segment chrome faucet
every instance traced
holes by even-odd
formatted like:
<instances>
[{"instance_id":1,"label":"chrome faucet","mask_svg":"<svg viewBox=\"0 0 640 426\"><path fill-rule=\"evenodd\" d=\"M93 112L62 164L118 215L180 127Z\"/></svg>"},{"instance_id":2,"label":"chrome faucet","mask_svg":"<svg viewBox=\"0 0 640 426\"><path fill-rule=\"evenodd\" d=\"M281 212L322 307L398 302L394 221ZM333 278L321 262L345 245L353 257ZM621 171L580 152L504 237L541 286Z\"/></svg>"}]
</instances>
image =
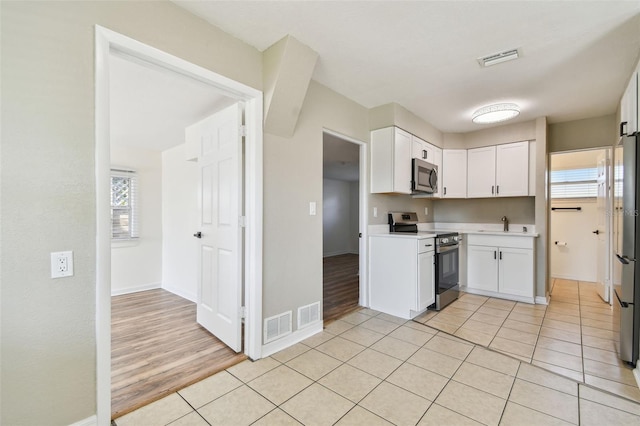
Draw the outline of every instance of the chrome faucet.
<instances>
[{"instance_id":1,"label":"chrome faucet","mask_svg":"<svg viewBox=\"0 0 640 426\"><path fill-rule=\"evenodd\" d=\"M504 232L508 232L509 228L509 222L507 217L505 216L504 215L501 219L504 223Z\"/></svg>"}]
</instances>

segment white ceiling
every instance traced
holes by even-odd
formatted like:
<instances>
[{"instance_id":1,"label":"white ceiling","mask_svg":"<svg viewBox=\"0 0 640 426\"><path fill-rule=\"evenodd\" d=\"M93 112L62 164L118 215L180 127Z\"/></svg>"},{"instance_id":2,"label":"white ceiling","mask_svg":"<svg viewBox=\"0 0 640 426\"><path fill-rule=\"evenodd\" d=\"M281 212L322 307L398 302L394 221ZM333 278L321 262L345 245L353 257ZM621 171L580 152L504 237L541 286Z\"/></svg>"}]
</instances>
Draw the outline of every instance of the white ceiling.
<instances>
[{"instance_id":1,"label":"white ceiling","mask_svg":"<svg viewBox=\"0 0 640 426\"><path fill-rule=\"evenodd\" d=\"M118 146L125 146L156 151L162 151L184 143L184 128L233 103L233 99L220 95L218 90L199 81L122 54L114 53L110 59L110 98L111 144Z\"/></svg>"},{"instance_id":2,"label":"white ceiling","mask_svg":"<svg viewBox=\"0 0 640 426\"><path fill-rule=\"evenodd\" d=\"M369 108L395 101L445 132L465 132L483 128L470 122L471 113L481 106L500 101L517 102L523 109L516 121L526 121L541 116L548 116L550 123L613 114L640 51L640 1L411 1L290 1L173 1L177 4L262 51L289 33L319 53L319 60L312 78ZM482 69L476 58L511 48L521 48L522 59Z\"/></svg>"}]
</instances>

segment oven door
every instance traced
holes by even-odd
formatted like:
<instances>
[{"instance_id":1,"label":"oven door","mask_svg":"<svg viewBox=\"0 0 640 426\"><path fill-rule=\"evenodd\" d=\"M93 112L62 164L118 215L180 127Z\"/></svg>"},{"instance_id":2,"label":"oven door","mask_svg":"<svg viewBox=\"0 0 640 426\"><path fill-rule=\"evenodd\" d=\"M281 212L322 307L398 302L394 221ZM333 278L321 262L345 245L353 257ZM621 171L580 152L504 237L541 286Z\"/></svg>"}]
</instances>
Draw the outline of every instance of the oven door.
<instances>
[{"instance_id":1,"label":"oven door","mask_svg":"<svg viewBox=\"0 0 640 426\"><path fill-rule=\"evenodd\" d=\"M437 294L441 294L446 291L458 286L459 282L459 245L454 245L456 246L439 247L436 253L436 290Z\"/></svg>"}]
</instances>

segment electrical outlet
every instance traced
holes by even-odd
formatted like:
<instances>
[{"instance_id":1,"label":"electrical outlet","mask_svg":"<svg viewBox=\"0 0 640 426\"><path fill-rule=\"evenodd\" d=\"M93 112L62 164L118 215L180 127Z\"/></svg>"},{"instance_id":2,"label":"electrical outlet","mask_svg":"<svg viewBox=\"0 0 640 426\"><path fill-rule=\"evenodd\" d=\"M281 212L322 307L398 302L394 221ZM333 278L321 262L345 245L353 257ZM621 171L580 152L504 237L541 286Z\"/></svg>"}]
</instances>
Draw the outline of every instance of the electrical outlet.
<instances>
[{"instance_id":1,"label":"electrical outlet","mask_svg":"<svg viewBox=\"0 0 640 426\"><path fill-rule=\"evenodd\" d=\"M428 215L428 207L425 207L425 215L429 216Z\"/></svg>"},{"instance_id":2,"label":"electrical outlet","mask_svg":"<svg viewBox=\"0 0 640 426\"><path fill-rule=\"evenodd\" d=\"M316 215L316 202L313 202L313 201L309 203L309 215L314 216Z\"/></svg>"},{"instance_id":3,"label":"electrical outlet","mask_svg":"<svg viewBox=\"0 0 640 426\"><path fill-rule=\"evenodd\" d=\"M378 211L377 207L374 207L373 210L373 216L375 219L378 215Z\"/></svg>"},{"instance_id":4,"label":"electrical outlet","mask_svg":"<svg viewBox=\"0 0 640 426\"><path fill-rule=\"evenodd\" d=\"M51 278L56 278L72 276L74 275L73 264L73 251L66 251L62 252L51 252Z\"/></svg>"}]
</instances>

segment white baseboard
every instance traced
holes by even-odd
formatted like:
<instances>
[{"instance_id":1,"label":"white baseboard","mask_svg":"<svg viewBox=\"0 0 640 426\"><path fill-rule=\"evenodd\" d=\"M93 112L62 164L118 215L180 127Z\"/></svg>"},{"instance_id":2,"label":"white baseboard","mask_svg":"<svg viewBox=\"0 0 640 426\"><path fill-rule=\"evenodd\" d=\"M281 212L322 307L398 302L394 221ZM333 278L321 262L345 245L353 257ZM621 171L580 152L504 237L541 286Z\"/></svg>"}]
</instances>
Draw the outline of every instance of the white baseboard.
<instances>
[{"instance_id":1,"label":"white baseboard","mask_svg":"<svg viewBox=\"0 0 640 426\"><path fill-rule=\"evenodd\" d=\"M555 278L569 280L576 281L595 282L597 278L593 277L586 277L588 278L581 277L577 277L574 275L560 274L556 274L552 273L551 275L552 279Z\"/></svg>"},{"instance_id":2,"label":"white baseboard","mask_svg":"<svg viewBox=\"0 0 640 426\"><path fill-rule=\"evenodd\" d=\"M262 346L262 358L267 357L273 354L302 341L323 330L323 321L321 320L316 323L302 329L297 330L283 338Z\"/></svg>"},{"instance_id":3,"label":"white baseboard","mask_svg":"<svg viewBox=\"0 0 640 426\"><path fill-rule=\"evenodd\" d=\"M111 294L113 296L134 293L153 289L157 289L161 288L161 282L152 283L131 287L124 288L120 289L113 289L112 287Z\"/></svg>"},{"instance_id":4,"label":"white baseboard","mask_svg":"<svg viewBox=\"0 0 640 426\"><path fill-rule=\"evenodd\" d=\"M550 298L548 293L546 296L536 296L535 301L536 304L539 304L548 305Z\"/></svg>"},{"instance_id":5,"label":"white baseboard","mask_svg":"<svg viewBox=\"0 0 640 426\"><path fill-rule=\"evenodd\" d=\"M92 416L74 423L69 426L97 426L97 417L98 416L94 415Z\"/></svg>"},{"instance_id":6,"label":"white baseboard","mask_svg":"<svg viewBox=\"0 0 640 426\"><path fill-rule=\"evenodd\" d=\"M512 295L490 291L466 287L461 287L460 289L465 292L468 293L491 297L503 299L517 301L532 304L534 304L536 300L535 297L528 297Z\"/></svg>"},{"instance_id":7,"label":"white baseboard","mask_svg":"<svg viewBox=\"0 0 640 426\"><path fill-rule=\"evenodd\" d=\"M197 303L197 294L192 293L178 287L161 285L163 286L161 288L174 294L179 296L192 302Z\"/></svg>"}]
</instances>

